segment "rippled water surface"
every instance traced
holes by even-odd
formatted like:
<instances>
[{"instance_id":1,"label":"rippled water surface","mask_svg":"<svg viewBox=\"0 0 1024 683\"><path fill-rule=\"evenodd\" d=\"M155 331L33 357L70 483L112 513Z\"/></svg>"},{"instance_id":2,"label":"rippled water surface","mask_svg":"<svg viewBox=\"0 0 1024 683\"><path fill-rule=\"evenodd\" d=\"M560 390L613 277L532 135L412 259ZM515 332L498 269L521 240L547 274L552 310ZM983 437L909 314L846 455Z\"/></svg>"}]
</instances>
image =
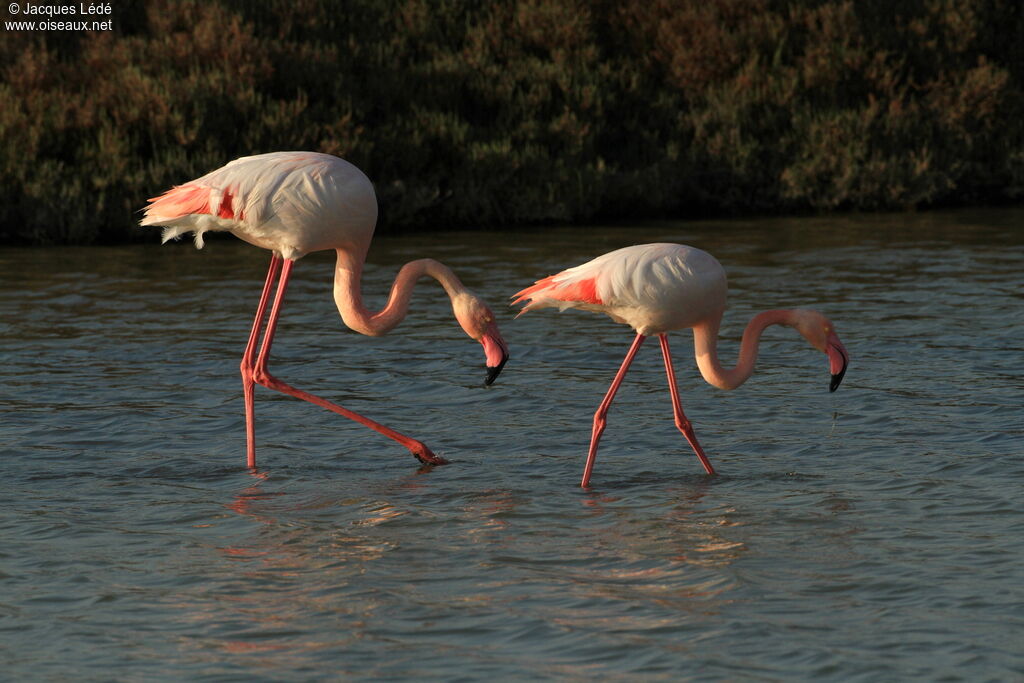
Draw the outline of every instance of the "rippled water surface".
<instances>
[{"instance_id":1,"label":"rippled water surface","mask_svg":"<svg viewBox=\"0 0 1024 683\"><path fill-rule=\"evenodd\" d=\"M484 388L483 351L457 328L441 288L421 282L408 320L386 338L365 338L342 327L331 297L332 259L319 253L297 263L270 367L279 377L420 438L453 464L423 469L403 448L331 412L257 387L259 471L246 471L239 361L265 272L267 253L233 240L211 240L201 253L186 245L0 251L0 540L0 662L9 680L305 680L329 678L751 680L1020 680L1024 675L1024 436L1021 415L1024 352L1024 211L983 212L438 234L377 239L363 285L369 305L379 307L401 262L428 255L447 263L496 309L513 357L495 386ZM513 319L506 297L536 279L619 246L649 241L680 241L710 250L726 265L732 287L720 354L732 364L745 321L765 307L815 307L834 319L853 359L842 388L829 395L827 360L789 330L773 327L764 336L757 374L734 393L715 390L700 380L687 333L672 335L684 406L720 476L707 477L674 426L657 344L644 346L612 410L590 491L578 488L593 412L632 339L630 330L596 314L547 310Z\"/></svg>"}]
</instances>

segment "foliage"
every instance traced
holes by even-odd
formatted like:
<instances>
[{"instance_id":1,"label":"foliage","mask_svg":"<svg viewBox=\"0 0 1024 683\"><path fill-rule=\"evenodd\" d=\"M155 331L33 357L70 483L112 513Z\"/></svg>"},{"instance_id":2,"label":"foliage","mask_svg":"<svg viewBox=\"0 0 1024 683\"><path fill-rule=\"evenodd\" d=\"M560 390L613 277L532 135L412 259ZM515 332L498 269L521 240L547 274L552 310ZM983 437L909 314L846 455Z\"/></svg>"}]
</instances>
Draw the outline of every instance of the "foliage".
<instances>
[{"instance_id":1,"label":"foliage","mask_svg":"<svg viewBox=\"0 0 1024 683\"><path fill-rule=\"evenodd\" d=\"M343 156L364 169L378 187L383 229L468 226L720 213L893 208L1020 200L1024 185L1024 8L1012 0L620 0L518 0L487 4L463 0L208 0L150 0L126 7L114 2L113 32L6 32L0 58L0 241L42 243L129 239L145 198L242 155L282 149L313 149Z\"/></svg>"}]
</instances>

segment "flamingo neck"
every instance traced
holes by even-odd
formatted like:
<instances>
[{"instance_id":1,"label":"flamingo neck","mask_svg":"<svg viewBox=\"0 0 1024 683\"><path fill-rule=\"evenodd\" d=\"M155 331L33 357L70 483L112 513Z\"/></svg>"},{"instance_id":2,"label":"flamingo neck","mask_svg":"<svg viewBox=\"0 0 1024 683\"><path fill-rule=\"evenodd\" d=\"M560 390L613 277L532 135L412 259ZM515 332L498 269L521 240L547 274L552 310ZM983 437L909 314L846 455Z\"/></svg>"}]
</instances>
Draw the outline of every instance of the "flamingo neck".
<instances>
[{"instance_id":1,"label":"flamingo neck","mask_svg":"<svg viewBox=\"0 0 1024 683\"><path fill-rule=\"evenodd\" d=\"M721 321L721 314L694 327L694 345L697 364L702 375L709 384L721 389L733 389L741 385L752 375L757 357L760 337L765 328L772 325L787 325L791 326L795 324L795 310L771 310L755 315L748 324L742 336L738 363L733 369L726 369L722 367L717 354L718 334Z\"/></svg>"},{"instance_id":2,"label":"flamingo neck","mask_svg":"<svg viewBox=\"0 0 1024 683\"><path fill-rule=\"evenodd\" d=\"M400 270L394 281L387 303L379 312L371 312L363 305L361 291L362 259L346 250L338 249L338 253L334 285L334 298L340 314L345 324L353 330L369 336L380 336L386 334L400 323L406 316L414 287L421 277L428 276L438 281L452 300L468 291L451 269L434 259L422 259L406 263Z\"/></svg>"}]
</instances>

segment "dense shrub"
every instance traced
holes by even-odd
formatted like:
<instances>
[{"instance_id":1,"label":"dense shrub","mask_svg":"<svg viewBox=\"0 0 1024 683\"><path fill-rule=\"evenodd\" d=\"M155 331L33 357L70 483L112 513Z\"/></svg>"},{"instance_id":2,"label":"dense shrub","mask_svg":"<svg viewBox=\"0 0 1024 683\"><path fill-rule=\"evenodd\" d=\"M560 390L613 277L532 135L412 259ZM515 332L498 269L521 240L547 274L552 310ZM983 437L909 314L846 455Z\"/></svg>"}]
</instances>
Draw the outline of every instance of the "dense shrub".
<instances>
[{"instance_id":1,"label":"dense shrub","mask_svg":"<svg viewBox=\"0 0 1024 683\"><path fill-rule=\"evenodd\" d=\"M382 206L382 229L489 225L724 212L880 209L1019 200L1024 188L1024 11L1015 0L699 0L522 0L487 4L465 0L206 0L151 0L123 7L114 2L113 32L6 32L0 50L0 240L39 243L129 239L145 198L242 155L282 149L313 149L341 155L359 165L375 181Z\"/></svg>"}]
</instances>

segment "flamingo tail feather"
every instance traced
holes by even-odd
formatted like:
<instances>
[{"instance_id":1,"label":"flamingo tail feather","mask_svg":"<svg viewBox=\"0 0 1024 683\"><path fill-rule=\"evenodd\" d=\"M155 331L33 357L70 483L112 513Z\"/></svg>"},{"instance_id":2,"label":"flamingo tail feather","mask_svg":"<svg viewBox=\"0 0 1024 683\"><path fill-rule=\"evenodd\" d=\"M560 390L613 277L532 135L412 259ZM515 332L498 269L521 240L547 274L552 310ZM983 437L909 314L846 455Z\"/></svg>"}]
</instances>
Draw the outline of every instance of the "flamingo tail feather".
<instances>
[{"instance_id":1,"label":"flamingo tail feather","mask_svg":"<svg viewBox=\"0 0 1024 683\"><path fill-rule=\"evenodd\" d=\"M149 199L150 204L144 209L144 216L139 225L165 225L162 235L162 244L175 239L188 232L194 232L195 248L202 249L204 245L203 233L212 229L225 229L217 223L216 219L241 219L240 203L231 189L221 190L210 187L192 184L186 184L174 187L160 195Z\"/></svg>"},{"instance_id":2,"label":"flamingo tail feather","mask_svg":"<svg viewBox=\"0 0 1024 683\"><path fill-rule=\"evenodd\" d=\"M535 308L550 307L557 307L562 310L584 304L599 305L604 304L597 292L597 282L595 277L575 278L569 277L563 272L543 279L513 295L512 305L527 302L517 316Z\"/></svg>"}]
</instances>

